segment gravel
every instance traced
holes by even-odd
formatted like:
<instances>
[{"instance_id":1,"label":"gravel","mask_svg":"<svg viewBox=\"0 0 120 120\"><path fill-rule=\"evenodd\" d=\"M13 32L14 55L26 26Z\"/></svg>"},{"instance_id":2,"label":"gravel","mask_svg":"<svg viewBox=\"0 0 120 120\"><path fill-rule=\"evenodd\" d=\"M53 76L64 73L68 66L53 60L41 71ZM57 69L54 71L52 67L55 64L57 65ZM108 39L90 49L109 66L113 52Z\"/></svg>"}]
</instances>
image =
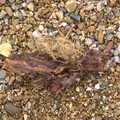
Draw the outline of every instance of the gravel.
<instances>
[{"instance_id":1,"label":"gravel","mask_svg":"<svg viewBox=\"0 0 120 120\"><path fill-rule=\"evenodd\" d=\"M29 81L27 78L23 78L11 72L7 72L1 69L0 72L0 120L11 120L15 119L26 120L120 120L120 97L119 93L120 85L120 69L119 65L120 61L120 21L119 23L120 9L119 11L120 6L119 1L115 0L98 0L100 1L92 0L67 0L63 1L55 0L54 1L48 0L26 0L22 1L16 0L0 0L0 41L4 43L6 41L11 43L13 47L13 51L18 54L22 52L43 51L40 45L41 38L43 43L46 43L46 51L48 52L54 56L54 54L50 52L49 47L47 43L47 38L51 38L52 47L51 48L56 46L58 42L60 37L61 42L59 43L59 47L62 48L69 43L71 47L68 53L73 53L73 55L77 55L72 50L74 44L76 52L82 55L84 50L91 49L103 50L108 44L108 43L113 41L113 46L111 51L111 55L107 67L106 72L102 73L86 73L82 75L77 79L75 84L69 88L64 90L59 94L55 95L48 90L39 90L36 88L32 87ZM58 50L57 48L58 53L66 53L62 49ZM3 89L3 83L5 84L7 89ZM36 46L39 45L38 49Z\"/></svg>"},{"instance_id":2,"label":"gravel","mask_svg":"<svg viewBox=\"0 0 120 120\"><path fill-rule=\"evenodd\" d=\"M0 70L0 83L3 83L7 74L5 70Z\"/></svg>"},{"instance_id":3,"label":"gravel","mask_svg":"<svg viewBox=\"0 0 120 120\"><path fill-rule=\"evenodd\" d=\"M11 16L13 15L13 12L11 8L9 7L7 7L5 8L8 15Z\"/></svg>"}]
</instances>

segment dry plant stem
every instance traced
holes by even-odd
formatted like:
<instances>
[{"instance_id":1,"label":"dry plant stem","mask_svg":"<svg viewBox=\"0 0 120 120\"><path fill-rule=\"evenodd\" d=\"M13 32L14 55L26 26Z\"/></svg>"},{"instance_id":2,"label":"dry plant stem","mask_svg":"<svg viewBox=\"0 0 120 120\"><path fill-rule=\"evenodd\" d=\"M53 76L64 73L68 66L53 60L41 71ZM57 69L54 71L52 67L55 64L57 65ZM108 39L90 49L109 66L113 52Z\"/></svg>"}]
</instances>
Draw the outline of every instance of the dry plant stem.
<instances>
[{"instance_id":1,"label":"dry plant stem","mask_svg":"<svg viewBox=\"0 0 120 120\"><path fill-rule=\"evenodd\" d=\"M53 60L55 59L53 59L47 55L46 54L42 55L38 52L31 53L27 53L16 55L13 54L13 55L5 60L4 67L5 69L19 74L22 75L26 76L32 79L33 84L37 87L43 88L45 87L49 88L53 91L57 93L63 88L69 87L70 86L75 82L75 78L79 76L81 73L86 72L104 72L105 70L105 65L109 56L110 50L112 46L112 43L109 43L108 46L103 52L95 50L89 50L85 52L83 56L81 56L77 59L74 61L66 61L62 59ZM33 80L34 77L34 82Z\"/></svg>"}]
</instances>

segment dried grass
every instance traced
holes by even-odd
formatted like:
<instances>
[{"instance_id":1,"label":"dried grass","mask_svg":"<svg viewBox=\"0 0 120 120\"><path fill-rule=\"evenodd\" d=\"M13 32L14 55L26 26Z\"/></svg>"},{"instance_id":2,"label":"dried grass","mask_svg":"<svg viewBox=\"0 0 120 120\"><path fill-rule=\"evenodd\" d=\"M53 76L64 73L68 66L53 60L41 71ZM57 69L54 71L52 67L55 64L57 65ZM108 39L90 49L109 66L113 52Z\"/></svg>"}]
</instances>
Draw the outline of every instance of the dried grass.
<instances>
[{"instance_id":1,"label":"dried grass","mask_svg":"<svg viewBox=\"0 0 120 120\"><path fill-rule=\"evenodd\" d=\"M52 58L56 59L57 58L61 58L66 59L75 58L79 53L80 55L81 47L79 42L76 42L78 43L73 42L70 40L69 40L67 36L64 36L60 35L62 36L52 37L43 37L35 40L35 43L37 50L42 52L43 53L49 54Z\"/></svg>"}]
</instances>

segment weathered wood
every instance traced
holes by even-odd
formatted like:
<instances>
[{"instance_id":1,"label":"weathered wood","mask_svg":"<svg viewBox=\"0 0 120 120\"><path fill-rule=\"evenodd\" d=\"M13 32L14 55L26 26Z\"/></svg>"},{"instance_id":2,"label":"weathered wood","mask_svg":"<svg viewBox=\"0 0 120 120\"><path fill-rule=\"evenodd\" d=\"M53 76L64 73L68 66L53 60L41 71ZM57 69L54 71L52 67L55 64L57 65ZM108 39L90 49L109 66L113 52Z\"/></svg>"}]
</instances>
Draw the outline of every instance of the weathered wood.
<instances>
[{"instance_id":1,"label":"weathered wood","mask_svg":"<svg viewBox=\"0 0 120 120\"><path fill-rule=\"evenodd\" d=\"M102 52L98 50L89 50L87 51L77 59L74 61L66 61L61 59L54 60L47 55L42 55L38 52L30 53L19 54L15 54L11 55L11 57L5 59L4 65L4 69L8 70L9 71L15 72L15 73L29 77L32 79L33 79L33 84L41 88L41 87L45 88L44 87L50 88L53 91L57 92L58 91L62 88L68 87L74 83L77 76L84 72L104 72L105 70L105 65L108 58L110 52L109 52L112 46L112 44L108 44L108 47Z\"/></svg>"}]
</instances>

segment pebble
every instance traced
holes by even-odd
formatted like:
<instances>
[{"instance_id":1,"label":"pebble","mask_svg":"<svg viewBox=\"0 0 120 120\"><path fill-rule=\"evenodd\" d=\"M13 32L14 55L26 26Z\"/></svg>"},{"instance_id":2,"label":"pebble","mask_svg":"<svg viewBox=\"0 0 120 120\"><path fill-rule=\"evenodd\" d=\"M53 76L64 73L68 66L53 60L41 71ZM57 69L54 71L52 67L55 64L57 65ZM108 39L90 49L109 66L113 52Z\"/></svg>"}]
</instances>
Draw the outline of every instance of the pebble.
<instances>
[{"instance_id":1,"label":"pebble","mask_svg":"<svg viewBox=\"0 0 120 120\"><path fill-rule=\"evenodd\" d=\"M95 89L98 89L96 90L100 89L100 84L98 82L95 86Z\"/></svg>"},{"instance_id":2,"label":"pebble","mask_svg":"<svg viewBox=\"0 0 120 120\"><path fill-rule=\"evenodd\" d=\"M35 32L34 30L32 34L33 36L34 37L38 38L42 36L42 35L39 31L35 30Z\"/></svg>"},{"instance_id":3,"label":"pebble","mask_svg":"<svg viewBox=\"0 0 120 120\"><path fill-rule=\"evenodd\" d=\"M81 30L80 29L76 29L76 34L79 35L81 34Z\"/></svg>"},{"instance_id":4,"label":"pebble","mask_svg":"<svg viewBox=\"0 0 120 120\"><path fill-rule=\"evenodd\" d=\"M70 12L76 11L75 10L77 6L77 4L76 0L68 0L65 5L65 8Z\"/></svg>"},{"instance_id":5,"label":"pebble","mask_svg":"<svg viewBox=\"0 0 120 120\"><path fill-rule=\"evenodd\" d=\"M118 47L114 50L111 52L115 55L113 56L118 56L120 53L120 45L118 45Z\"/></svg>"},{"instance_id":6,"label":"pebble","mask_svg":"<svg viewBox=\"0 0 120 120\"><path fill-rule=\"evenodd\" d=\"M76 87L76 92L80 92L80 88L78 87Z\"/></svg>"},{"instance_id":7,"label":"pebble","mask_svg":"<svg viewBox=\"0 0 120 120\"><path fill-rule=\"evenodd\" d=\"M5 109L9 114L14 115L18 113L19 111L18 107L17 107L13 104L11 102L7 102L4 107Z\"/></svg>"},{"instance_id":8,"label":"pebble","mask_svg":"<svg viewBox=\"0 0 120 120\"><path fill-rule=\"evenodd\" d=\"M76 81L79 82L80 82L80 78L76 78Z\"/></svg>"},{"instance_id":9,"label":"pebble","mask_svg":"<svg viewBox=\"0 0 120 120\"><path fill-rule=\"evenodd\" d=\"M102 116L97 116L96 115L95 120L103 120Z\"/></svg>"},{"instance_id":10,"label":"pebble","mask_svg":"<svg viewBox=\"0 0 120 120\"><path fill-rule=\"evenodd\" d=\"M70 16L70 18L77 21L81 21L82 22L83 21L80 16L81 15L77 15L74 13L72 13L68 16Z\"/></svg>"},{"instance_id":11,"label":"pebble","mask_svg":"<svg viewBox=\"0 0 120 120\"><path fill-rule=\"evenodd\" d=\"M116 71L120 73L120 66L117 66L116 69Z\"/></svg>"},{"instance_id":12,"label":"pebble","mask_svg":"<svg viewBox=\"0 0 120 120\"><path fill-rule=\"evenodd\" d=\"M3 83L4 79L5 79L6 75L7 74L5 70L0 70L0 83Z\"/></svg>"},{"instance_id":13,"label":"pebble","mask_svg":"<svg viewBox=\"0 0 120 120\"><path fill-rule=\"evenodd\" d=\"M23 115L24 119L24 120L28 120L28 115L26 114Z\"/></svg>"},{"instance_id":14,"label":"pebble","mask_svg":"<svg viewBox=\"0 0 120 120\"><path fill-rule=\"evenodd\" d=\"M107 32L105 36L106 40L110 41L111 39L112 41L113 35L109 33L108 33Z\"/></svg>"},{"instance_id":15,"label":"pebble","mask_svg":"<svg viewBox=\"0 0 120 120\"><path fill-rule=\"evenodd\" d=\"M19 19L17 18L12 20L12 24L17 25L18 25L19 21Z\"/></svg>"},{"instance_id":16,"label":"pebble","mask_svg":"<svg viewBox=\"0 0 120 120\"><path fill-rule=\"evenodd\" d=\"M102 31L99 31L98 34L98 40L101 42L103 42L104 38L104 35Z\"/></svg>"},{"instance_id":17,"label":"pebble","mask_svg":"<svg viewBox=\"0 0 120 120\"><path fill-rule=\"evenodd\" d=\"M78 39L79 41L79 36L78 35L74 35L73 37L72 35L72 39L77 41Z\"/></svg>"},{"instance_id":18,"label":"pebble","mask_svg":"<svg viewBox=\"0 0 120 120\"><path fill-rule=\"evenodd\" d=\"M30 30L33 26L30 24L26 25L26 26L24 30L26 31Z\"/></svg>"},{"instance_id":19,"label":"pebble","mask_svg":"<svg viewBox=\"0 0 120 120\"><path fill-rule=\"evenodd\" d=\"M7 7L5 8L8 15L11 16L13 15L13 12L11 8L9 7Z\"/></svg>"},{"instance_id":20,"label":"pebble","mask_svg":"<svg viewBox=\"0 0 120 120\"><path fill-rule=\"evenodd\" d=\"M50 36L56 35L58 32L57 30L48 29L48 32Z\"/></svg>"},{"instance_id":21,"label":"pebble","mask_svg":"<svg viewBox=\"0 0 120 120\"><path fill-rule=\"evenodd\" d=\"M17 5L15 3L12 3L12 6L11 6L13 10L18 10L20 8L20 6ZM22 7L22 6L21 7Z\"/></svg>"},{"instance_id":22,"label":"pebble","mask_svg":"<svg viewBox=\"0 0 120 120\"><path fill-rule=\"evenodd\" d=\"M113 58L114 62L119 63L120 63L120 57L118 56L114 56Z\"/></svg>"},{"instance_id":23,"label":"pebble","mask_svg":"<svg viewBox=\"0 0 120 120\"><path fill-rule=\"evenodd\" d=\"M103 2L101 0L99 3L98 1L97 7L97 11L101 11L103 8Z\"/></svg>"},{"instance_id":24,"label":"pebble","mask_svg":"<svg viewBox=\"0 0 120 120\"><path fill-rule=\"evenodd\" d=\"M27 6L28 9L32 11L34 10L34 4L33 3L29 3Z\"/></svg>"},{"instance_id":25,"label":"pebble","mask_svg":"<svg viewBox=\"0 0 120 120\"><path fill-rule=\"evenodd\" d=\"M21 14L20 11L16 11L15 13L14 11L14 16L19 18L20 16L21 18Z\"/></svg>"},{"instance_id":26,"label":"pebble","mask_svg":"<svg viewBox=\"0 0 120 120\"><path fill-rule=\"evenodd\" d=\"M5 2L5 0L0 0L0 4L4 4Z\"/></svg>"},{"instance_id":27,"label":"pebble","mask_svg":"<svg viewBox=\"0 0 120 120\"><path fill-rule=\"evenodd\" d=\"M119 51L117 49L113 52L114 56L118 56L119 55Z\"/></svg>"},{"instance_id":28,"label":"pebble","mask_svg":"<svg viewBox=\"0 0 120 120\"><path fill-rule=\"evenodd\" d=\"M22 4L23 7L26 7L27 5L24 1Z\"/></svg>"},{"instance_id":29,"label":"pebble","mask_svg":"<svg viewBox=\"0 0 120 120\"><path fill-rule=\"evenodd\" d=\"M94 8L94 4L92 4L89 2L87 6L86 5L85 10L89 11L93 9Z\"/></svg>"},{"instance_id":30,"label":"pebble","mask_svg":"<svg viewBox=\"0 0 120 120\"><path fill-rule=\"evenodd\" d=\"M9 23L8 18L7 16L5 19L4 17L4 21L5 25L8 25L8 21Z\"/></svg>"},{"instance_id":31,"label":"pebble","mask_svg":"<svg viewBox=\"0 0 120 120\"><path fill-rule=\"evenodd\" d=\"M110 6L114 6L117 2L117 0L109 0L109 2Z\"/></svg>"},{"instance_id":32,"label":"pebble","mask_svg":"<svg viewBox=\"0 0 120 120\"><path fill-rule=\"evenodd\" d=\"M68 12L66 8L62 7L59 8L59 9L62 13L63 11L63 13L65 16Z\"/></svg>"},{"instance_id":33,"label":"pebble","mask_svg":"<svg viewBox=\"0 0 120 120\"><path fill-rule=\"evenodd\" d=\"M118 29L119 33L120 31L120 26Z\"/></svg>"},{"instance_id":34,"label":"pebble","mask_svg":"<svg viewBox=\"0 0 120 120\"><path fill-rule=\"evenodd\" d=\"M63 23L60 23L59 27L63 27L61 26L66 27L68 24L66 22L61 22Z\"/></svg>"},{"instance_id":35,"label":"pebble","mask_svg":"<svg viewBox=\"0 0 120 120\"><path fill-rule=\"evenodd\" d=\"M7 13L3 10L1 10L0 15L0 19L4 18L4 17L6 14Z\"/></svg>"},{"instance_id":36,"label":"pebble","mask_svg":"<svg viewBox=\"0 0 120 120\"><path fill-rule=\"evenodd\" d=\"M0 84L0 93L4 91L5 89L5 84Z\"/></svg>"},{"instance_id":37,"label":"pebble","mask_svg":"<svg viewBox=\"0 0 120 120\"><path fill-rule=\"evenodd\" d=\"M93 43L93 40L90 38L86 38L85 40L85 44L89 46Z\"/></svg>"},{"instance_id":38,"label":"pebble","mask_svg":"<svg viewBox=\"0 0 120 120\"><path fill-rule=\"evenodd\" d=\"M2 42L3 36L0 36L0 44Z\"/></svg>"},{"instance_id":39,"label":"pebble","mask_svg":"<svg viewBox=\"0 0 120 120\"><path fill-rule=\"evenodd\" d=\"M82 30L84 29L85 25L83 23L79 23L78 26L79 29Z\"/></svg>"},{"instance_id":40,"label":"pebble","mask_svg":"<svg viewBox=\"0 0 120 120\"><path fill-rule=\"evenodd\" d=\"M93 89L91 87L87 87L86 91L91 91Z\"/></svg>"},{"instance_id":41,"label":"pebble","mask_svg":"<svg viewBox=\"0 0 120 120\"><path fill-rule=\"evenodd\" d=\"M22 15L23 16L27 16L26 12L24 10L20 10Z\"/></svg>"},{"instance_id":42,"label":"pebble","mask_svg":"<svg viewBox=\"0 0 120 120\"><path fill-rule=\"evenodd\" d=\"M107 5L108 1L109 0L103 0L103 4L106 5Z\"/></svg>"},{"instance_id":43,"label":"pebble","mask_svg":"<svg viewBox=\"0 0 120 120\"><path fill-rule=\"evenodd\" d=\"M29 17L32 17L34 15L32 11L29 12Z\"/></svg>"},{"instance_id":44,"label":"pebble","mask_svg":"<svg viewBox=\"0 0 120 120\"><path fill-rule=\"evenodd\" d=\"M44 26L43 25L39 25L39 30L42 31L44 30Z\"/></svg>"},{"instance_id":45,"label":"pebble","mask_svg":"<svg viewBox=\"0 0 120 120\"><path fill-rule=\"evenodd\" d=\"M101 82L100 87L102 89L103 89L107 88L109 84L108 81L103 81L105 82Z\"/></svg>"},{"instance_id":46,"label":"pebble","mask_svg":"<svg viewBox=\"0 0 120 120\"><path fill-rule=\"evenodd\" d=\"M95 26L89 26L88 28L88 32L94 32L95 30Z\"/></svg>"},{"instance_id":47,"label":"pebble","mask_svg":"<svg viewBox=\"0 0 120 120\"><path fill-rule=\"evenodd\" d=\"M119 53L120 55L120 43L117 48L117 50Z\"/></svg>"},{"instance_id":48,"label":"pebble","mask_svg":"<svg viewBox=\"0 0 120 120\"><path fill-rule=\"evenodd\" d=\"M120 32L119 30L116 34L116 35L120 40Z\"/></svg>"},{"instance_id":49,"label":"pebble","mask_svg":"<svg viewBox=\"0 0 120 120\"><path fill-rule=\"evenodd\" d=\"M71 102L69 105L69 109L72 109L73 105Z\"/></svg>"},{"instance_id":50,"label":"pebble","mask_svg":"<svg viewBox=\"0 0 120 120\"><path fill-rule=\"evenodd\" d=\"M56 11L56 15L60 21L63 20L64 16L63 17L63 12L62 11L58 11L57 13Z\"/></svg>"}]
</instances>

